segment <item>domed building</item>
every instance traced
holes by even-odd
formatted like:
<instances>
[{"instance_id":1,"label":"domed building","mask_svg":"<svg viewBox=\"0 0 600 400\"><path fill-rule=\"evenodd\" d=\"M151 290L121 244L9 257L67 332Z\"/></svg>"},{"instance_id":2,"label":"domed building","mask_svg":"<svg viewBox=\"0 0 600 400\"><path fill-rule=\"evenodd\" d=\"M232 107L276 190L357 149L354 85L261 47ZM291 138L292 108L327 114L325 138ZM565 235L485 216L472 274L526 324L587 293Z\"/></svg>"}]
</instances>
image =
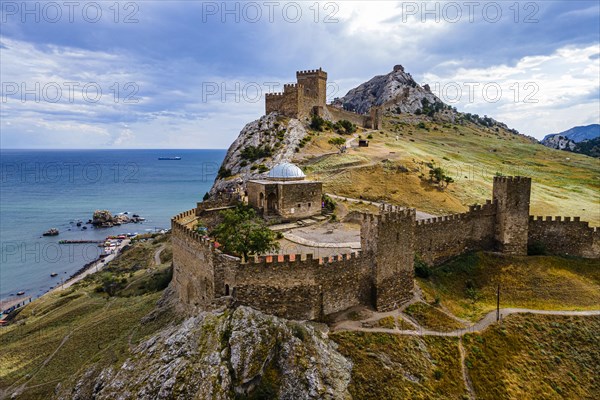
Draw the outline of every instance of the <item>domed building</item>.
<instances>
[{"instance_id":1,"label":"domed building","mask_svg":"<svg viewBox=\"0 0 600 400\"><path fill-rule=\"evenodd\" d=\"M306 176L299 167L291 163L281 163L274 166L269 172L265 180L251 180L247 182L248 203L266 218L279 218L285 221L305 218L321 213L322 182L305 180Z\"/></svg>"}]
</instances>

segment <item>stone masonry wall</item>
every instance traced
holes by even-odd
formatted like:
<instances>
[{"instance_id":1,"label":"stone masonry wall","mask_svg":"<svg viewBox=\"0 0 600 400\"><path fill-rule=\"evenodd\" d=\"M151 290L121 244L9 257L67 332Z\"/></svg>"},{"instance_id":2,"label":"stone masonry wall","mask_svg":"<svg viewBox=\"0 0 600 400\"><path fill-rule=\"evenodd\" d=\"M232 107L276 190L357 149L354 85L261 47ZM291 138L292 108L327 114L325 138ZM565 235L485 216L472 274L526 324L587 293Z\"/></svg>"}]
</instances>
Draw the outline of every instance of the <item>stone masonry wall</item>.
<instances>
[{"instance_id":1,"label":"stone masonry wall","mask_svg":"<svg viewBox=\"0 0 600 400\"><path fill-rule=\"evenodd\" d=\"M372 293L371 275L368 261L356 254L320 259L315 259L309 254L305 260L299 255L269 256L239 266L236 279L235 300L237 304L247 305L277 315L295 319L316 319L361 304L370 304Z\"/></svg>"},{"instance_id":2,"label":"stone masonry wall","mask_svg":"<svg viewBox=\"0 0 600 400\"><path fill-rule=\"evenodd\" d=\"M417 221L415 232L415 250L418 256L426 263L432 265L437 265L449 259L473 250L488 250L493 249L495 242L494 236L496 212L496 204L488 200L484 206L470 206L470 212Z\"/></svg>"},{"instance_id":3,"label":"stone masonry wall","mask_svg":"<svg viewBox=\"0 0 600 400\"><path fill-rule=\"evenodd\" d=\"M373 266L374 294L375 306L378 311L387 311L395 309L413 296L414 250L415 210L386 205L381 210L381 215L366 214L361 225L361 245L367 256L373 258Z\"/></svg>"},{"instance_id":4,"label":"stone masonry wall","mask_svg":"<svg viewBox=\"0 0 600 400\"><path fill-rule=\"evenodd\" d=\"M600 228L590 228L588 222L580 221L579 217L570 218L558 216L554 218L548 216L544 218L540 216L536 217L531 216L529 220L528 241L528 245L542 245L546 253L552 255L568 255L589 258L600 258Z\"/></svg>"},{"instance_id":5,"label":"stone masonry wall","mask_svg":"<svg viewBox=\"0 0 600 400\"><path fill-rule=\"evenodd\" d=\"M172 219L173 267L173 279L172 283L181 303L190 306L203 306L209 304L213 299L215 294L214 283L213 248L209 242L191 229L196 221L196 210L194 209L180 214Z\"/></svg>"}]
</instances>

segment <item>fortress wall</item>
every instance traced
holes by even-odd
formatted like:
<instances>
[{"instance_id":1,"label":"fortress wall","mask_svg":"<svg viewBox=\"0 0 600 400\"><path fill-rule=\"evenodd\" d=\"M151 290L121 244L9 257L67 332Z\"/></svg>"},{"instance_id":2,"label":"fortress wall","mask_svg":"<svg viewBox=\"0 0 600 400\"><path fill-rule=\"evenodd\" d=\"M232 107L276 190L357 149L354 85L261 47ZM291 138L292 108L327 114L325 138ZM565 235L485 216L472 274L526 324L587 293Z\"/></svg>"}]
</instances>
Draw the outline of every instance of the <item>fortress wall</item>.
<instances>
[{"instance_id":1,"label":"fortress wall","mask_svg":"<svg viewBox=\"0 0 600 400\"><path fill-rule=\"evenodd\" d=\"M264 257L257 261L240 264L236 276L235 297L236 303L257 308L266 312L294 319L314 319L361 304L368 304L371 296L371 286L370 269L365 259L356 254L319 259L314 259L309 254L305 260L299 255Z\"/></svg>"},{"instance_id":2,"label":"fortress wall","mask_svg":"<svg viewBox=\"0 0 600 400\"><path fill-rule=\"evenodd\" d=\"M280 92L278 93L267 93L265 96L265 114L267 115L272 112L276 112L283 109L284 99L284 94Z\"/></svg>"},{"instance_id":3,"label":"fortress wall","mask_svg":"<svg viewBox=\"0 0 600 400\"><path fill-rule=\"evenodd\" d=\"M496 211L496 204L489 200L482 206L471 206L469 212L417 221L415 229L415 251L423 261L431 265L437 265L451 258L473 250L488 250L493 248L495 242L494 238Z\"/></svg>"},{"instance_id":4,"label":"fortress wall","mask_svg":"<svg viewBox=\"0 0 600 400\"><path fill-rule=\"evenodd\" d=\"M528 239L528 244L531 245L539 244L543 246L547 254L556 255L568 255L589 258L600 258L600 228L590 228L588 222L581 221L579 217L570 218L557 216L553 218L549 216L545 217L538 216L538 217L531 216L529 220Z\"/></svg>"},{"instance_id":5,"label":"fortress wall","mask_svg":"<svg viewBox=\"0 0 600 400\"><path fill-rule=\"evenodd\" d=\"M210 241L202 237L191 229L196 220L195 215L196 209L178 215L172 219L173 267L173 278L172 283L180 301L184 304L190 306L206 305L211 302L215 295L213 262L214 250Z\"/></svg>"},{"instance_id":6,"label":"fortress wall","mask_svg":"<svg viewBox=\"0 0 600 400\"><path fill-rule=\"evenodd\" d=\"M364 127L366 120L367 116L362 115L335 107L331 106L328 106L327 109L334 123L340 120L347 120L355 124L359 127Z\"/></svg>"}]
</instances>

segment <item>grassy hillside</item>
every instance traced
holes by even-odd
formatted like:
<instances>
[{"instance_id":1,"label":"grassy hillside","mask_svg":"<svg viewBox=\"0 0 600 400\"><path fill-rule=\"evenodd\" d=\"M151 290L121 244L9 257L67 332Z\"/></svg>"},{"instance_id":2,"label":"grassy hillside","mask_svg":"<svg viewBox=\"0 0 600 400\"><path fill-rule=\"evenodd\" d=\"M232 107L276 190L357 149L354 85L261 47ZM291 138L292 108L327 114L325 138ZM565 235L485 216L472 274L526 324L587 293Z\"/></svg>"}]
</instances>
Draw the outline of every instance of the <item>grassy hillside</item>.
<instances>
[{"instance_id":1,"label":"grassy hillside","mask_svg":"<svg viewBox=\"0 0 600 400\"><path fill-rule=\"evenodd\" d=\"M572 310L598 309L600 302L600 271L597 260L542 256L514 257L485 253L475 253L460 257L432 270L428 279L419 278L418 281L429 302L437 301L456 316L476 321L496 307L496 293L498 283L501 288L501 307L515 307L539 309Z\"/></svg>"},{"instance_id":2,"label":"grassy hillside","mask_svg":"<svg viewBox=\"0 0 600 400\"><path fill-rule=\"evenodd\" d=\"M149 335L169 323L175 316L169 311L157 314L141 323L142 319L155 309L166 283L170 280L170 259L156 266L153 258L156 251L161 248L168 253L170 246L167 235L157 240L138 242L107 266L106 271L92 275L64 291L46 295L23 308L13 324L0 330L0 345L2 352L0 359L0 398L17 390L22 394L16 398L31 399L48 399L59 382L64 387L74 383L71 379L82 374L92 365L104 366L121 364L129 354L129 350Z\"/></svg>"},{"instance_id":3,"label":"grassy hillside","mask_svg":"<svg viewBox=\"0 0 600 400\"><path fill-rule=\"evenodd\" d=\"M326 191L348 196L385 200L436 214L465 211L469 204L480 203L491 197L492 181L495 174L531 176L533 180L531 212L535 215L564 215L579 216L596 226L600 225L600 209L596 206L600 200L600 161L589 157L547 148L521 135L516 135L501 128L488 128L468 122L464 125L431 121L428 117L404 114L385 117L382 131L359 130L357 134L370 139L369 147L353 148L342 154L337 154L337 147L329 143L330 139L339 135L331 131L315 132L303 147L299 149L295 159L312 177L324 180ZM442 191L427 181L429 169L427 162L441 167L456 181ZM341 136L350 139L350 135Z\"/></svg>"},{"instance_id":4,"label":"grassy hillside","mask_svg":"<svg viewBox=\"0 0 600 400\"><path fill-rule=\"evenodd\" d=\"M498 400L503 399L596 399L600 390L600 381L598 377L598 367L600 363L600 316L579 318L571 317L519 315L512 315L504 321L502 325L494 325L482 333L466 335L464 339L466 354L466 364L478 399Z\"/></svg>"},{"instance_id":5,"label":"grassy hillside","mask_svg":"<svg viewBox=\"0 0 600 400\"><path fill-rule=\"evenodd\" d=\"M482 333L465 335L462 339L465 351L464 367L470 377L476 398L493 400L512 399L592 399L600 390L600 382L597 378L597 368L600 363L600 317L566 317L531 315L511 315L500 325L494 325ZM342 332L332 335L332 339L338 343L340 352L351 359L354 363L350 392L356 399L469 399L467 388L463 379L458 338L436 337L400 336L384 333Z\"/></svg>"}]
</instances>

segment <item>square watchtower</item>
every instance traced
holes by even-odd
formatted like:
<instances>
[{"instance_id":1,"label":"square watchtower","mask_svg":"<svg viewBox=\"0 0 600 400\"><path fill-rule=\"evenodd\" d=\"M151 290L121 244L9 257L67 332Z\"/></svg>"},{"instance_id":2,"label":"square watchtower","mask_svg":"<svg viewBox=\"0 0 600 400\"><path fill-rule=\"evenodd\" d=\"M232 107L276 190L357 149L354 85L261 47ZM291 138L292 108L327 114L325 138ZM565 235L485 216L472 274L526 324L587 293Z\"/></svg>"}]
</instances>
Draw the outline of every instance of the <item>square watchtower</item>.
<instances>
[{"instance_id":1,"label":"square watchtower","mask_svg":"<svg viewBox=\"0 0 600 400\"><path fill-rule=\"evenodd\" d=\"M320 68L316 70L297 71L296 73L297 83L303 85L304 89L304 96L307 98L315 99L313 106L325 107L326 101L327 73Z\"/></svg>"},{"instance_id":2,"label":"square watchtower","mask_svg":"<svg viewBox=\"0 0 600 400\"><path fill-rule=\"evenodd\" d=\"M531 184L531 178L516 176L501 176L494 177L493 188L493 199L497 204L497 208L495 226L495 237L496 245L500 251L507 254L520 255L526 255L527 251Z\"/></svg>"}]
</instances>

